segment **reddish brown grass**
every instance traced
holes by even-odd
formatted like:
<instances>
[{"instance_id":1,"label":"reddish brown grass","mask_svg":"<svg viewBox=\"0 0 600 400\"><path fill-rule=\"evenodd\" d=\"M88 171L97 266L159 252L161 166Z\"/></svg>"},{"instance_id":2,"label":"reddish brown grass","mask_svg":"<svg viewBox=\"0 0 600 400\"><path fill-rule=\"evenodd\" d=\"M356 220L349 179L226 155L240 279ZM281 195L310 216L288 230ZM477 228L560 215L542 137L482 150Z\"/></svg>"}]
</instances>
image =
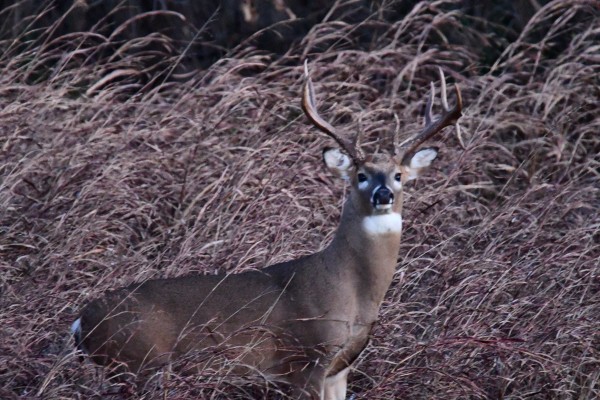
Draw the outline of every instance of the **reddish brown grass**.
<instances>
[{"instance_id":1,"label":"reddish brown grass","mask_svg":"<svg viewBox=\"0 0 600 400\"><path fill-rule=\"evenodd\" d=\"M183 83L167 78L178 61L176 56L141 72L149 54L123 51L117 56L98 55L98 38L83 34L59 38L53 46L38 42L0 59L0 284L0 398L75 398L106 397L115 391L88 362L81 363L74 354L68 331L79 307L105 290L150 278L257 268L319 250L328 242L337 224L345 188L321 167L321 148L331 143L308 124L298 105L304 57L309 57L322 113L350 131L360 118L370 149L386 146L397 115L407 136L417 130L429 81L440 65L463 90L466 109L462 121L464 150L449 130L436 166L405 195L405 227L397 277L388 294L370 344L351 375L350 392L363 399L556 399L590 399L600 397L600 148L598 107L600 96L600 18L594 1L555 1L536 13L520 36L486 70L485 57L472 39L483 35L462 22L460 10L442 11L437 1L418 6L405 19L386 25L368 51L352 46L360 34L359 26L329 22L315 26L300 44L278 59L244 46ZM276 388L225 384L222 370L191 378L170 377L162 382L169 399L279 396Z\"/></svg>"}]
</instances>

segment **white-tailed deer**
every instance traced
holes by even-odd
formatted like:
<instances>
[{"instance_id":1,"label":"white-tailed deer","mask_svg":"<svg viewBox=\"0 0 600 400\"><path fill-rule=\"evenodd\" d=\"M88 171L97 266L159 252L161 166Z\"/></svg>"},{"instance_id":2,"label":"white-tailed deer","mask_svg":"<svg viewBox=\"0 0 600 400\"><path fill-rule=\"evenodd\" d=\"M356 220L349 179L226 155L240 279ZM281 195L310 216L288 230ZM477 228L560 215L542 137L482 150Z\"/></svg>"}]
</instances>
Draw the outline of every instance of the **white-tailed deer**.
<instances>
[{"instance_id":1,"label":"white-tailed deer","mask_svg":"<svg viewBox=\"0 0 600 400\"><path fill-rule=\"evenodd\" d=\"M293 398L345 399L349 368L367 344L370 332L377 319L380 306L393 278L401 239L403 187L436 159L437 148L418 148L445 127L456 123L461 115L462 104L460 91L456 85L456 106L448 108L444 76L440 68L443 114L434 121L431 115L435 89L433 85L427 102L424 129L412 139L399 146L395 134L392 153L365 155L361 149L357 133L354 140L347 139L317 113L313 85L305 65L305 81L301 106L313 124L336 141L341 149L324 149L324 164L335 174L347 180L351 186L334 239L328 247L317 253L250 272L151 280L112 292L86 306L72 328L78 347L88 353L95 362L104 365L119 363L134 372L160 367L184 355L193 357L189 372L206 367L225 368L232 375L258 373L272 380L291 384Z\"/></svg>"}]
</instances>

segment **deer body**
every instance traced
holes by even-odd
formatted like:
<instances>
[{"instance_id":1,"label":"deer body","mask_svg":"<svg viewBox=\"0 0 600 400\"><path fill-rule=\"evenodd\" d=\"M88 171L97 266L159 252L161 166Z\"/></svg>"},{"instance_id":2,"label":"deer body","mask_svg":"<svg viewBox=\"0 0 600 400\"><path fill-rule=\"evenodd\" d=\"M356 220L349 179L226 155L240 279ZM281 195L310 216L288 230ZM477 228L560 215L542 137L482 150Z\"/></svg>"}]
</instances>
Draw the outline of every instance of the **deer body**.
<instances>
[{"instance_id":1,"label":"deer body","mask_svg":"<svg viewBox=\"0 0 600 400\"><path fill-rule=\"evenodd\" d=\"M362 157L344 142L329 132L342 146L342 151L330 148L324 152L324 161L329 169L350 181L352 187L344 206L340 224L330 245L321 251L308 256L249 272L152 280L115 291L87 305L74 325L74 331L79 347L88 352L94 361L104 365L120 362L134 373L162 366L172 360L192 356L189 371L208 367L227 368L228 373L244 375L253 371L293 385L295 398L345 399L348 369L367 344L370 332L394 275L401 238L402 187L435 159L437 151L429 148L410 154L408 160L385 154ZM307 78L303 105L308 116L323 131L323 122L315 111L311 81Z\"/></svg>"},{"instance_id":2,"label":"deer body","mask_svg":"<svg viewBox=\"0 0 600 400\"><path fill-rule=\"evenodd\" d=\"M82 313L81 319L83 346L99 364L107 364L115 357L126 363L131 371L165 364L170 359L194 350L224 344L228 347L242 346L241 351L235 351L231 358L241 357L239 363L280 380L288 381L304 389L310 386L310 375L305 377L306 364L321 358L323 376L334 376L348 367L365 347L372 326L376 321L379 308L393 277L400 241L400 230L374 235L363 227L364 220L354 215L350 198L345 207L340 226L332 243L322 251L303 258L274 265L259 271L251 271L239 274L194 276L149 281L113 292L106 297L89 304ZM279 362L282 352L297 358L297 372ZM257 343L250 345L246 335L255 334ZM258 329L264 329L267 335L256 334Z\"/></svg>"}]
</instances>

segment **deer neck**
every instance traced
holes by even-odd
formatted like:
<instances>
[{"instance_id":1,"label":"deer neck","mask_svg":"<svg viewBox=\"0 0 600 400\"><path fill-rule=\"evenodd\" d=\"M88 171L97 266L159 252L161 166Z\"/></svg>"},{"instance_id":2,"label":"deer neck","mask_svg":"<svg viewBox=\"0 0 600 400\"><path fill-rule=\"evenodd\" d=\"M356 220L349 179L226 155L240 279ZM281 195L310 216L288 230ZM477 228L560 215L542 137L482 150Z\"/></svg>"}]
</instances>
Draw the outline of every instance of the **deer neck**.
<instances>
[{"instance_id":1,"label":"deer neck","mask_svg":"<svg viewBox=\"0 0 600 400\"><path fill-rule=\"evenodd\" d=\"M401 237L402 218L399 210L393 213L377 215L368 215L360 210L358 205L349 198L344 205L340 224L332 242L324 251L337 268L342 269L341 274L349 277L350 290L355 291L356 295L367 305L369 310L374 310L375 316L392 281L396 266Z\"/></svg>"}]
</instances>

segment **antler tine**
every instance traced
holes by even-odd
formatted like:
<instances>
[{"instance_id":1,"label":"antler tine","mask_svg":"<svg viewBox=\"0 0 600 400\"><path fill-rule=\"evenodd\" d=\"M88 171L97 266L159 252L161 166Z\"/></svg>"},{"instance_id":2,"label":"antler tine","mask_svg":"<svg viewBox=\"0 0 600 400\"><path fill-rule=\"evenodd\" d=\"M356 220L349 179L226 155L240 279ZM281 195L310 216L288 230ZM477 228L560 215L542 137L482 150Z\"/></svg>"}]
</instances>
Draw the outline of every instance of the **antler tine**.
<instances>
[{"instance_id":1,"label":"antler tine","mask_svg":"<svg viewBox=\"0 0 600 400\"><path fill-rule=\"evenodd\" d=\"M363 131L362 122L362 117L359 117L358 126L357 132L353 139L352 144L352 145L356 152L358 159L363 160L365 157L364 153L361 147L361 140L362 140L361 136Z\"/></svg>"},{"instance_id":2,"label":"antler tine","mask_svg":"<svg viewBox=\"0 0 600 400\"><path fill-rule=\"evenodd\" d=\"M402 147L405 151L403 156L402 163L406 163L412 156L418 147L423 143L434 136L447 126L458 124L458 120L462 114L462 98L460 90L457 84L455 84L456 104L451 108L448 106L446 84L445 78L442 68L439 69L441 84L441 101L444 112L437 120L433 121L431 112L435 94L435 85L431 82L431 93L427 102L425 114L425 126L422 131L413 138L405 143Z\"/></svg>"},{"instance_id":3,"label":"antler tine","mask_svg":"<svg viewBox=\"0 0 600 400\"><path fill-rule=\"evenodd\" d=\"M392 151L394 157L395 157L399 155L399 141L400 125L400 121L398 116L395 112L394 114L395 124L395 129L393 133L392 134Z\"/></svg>"},{"instance_id":4,"label":"antler tine","mask_svg":"<svg viewBox=\"0 0 600 400\"><path fill-rule=\"evenodd\" d=\"M305 82L303 90L302 103L302 108L307 116L316 127L335 140L352 159L355 164L358 164L363 158L362 153L359 149L360 131L357 135L354 142L341 137L336 129L319 115L316 106L315 94L313 84L309 74L307 61L306 60L304 66L305 72Z\"/></svg>"}]
</instances>

